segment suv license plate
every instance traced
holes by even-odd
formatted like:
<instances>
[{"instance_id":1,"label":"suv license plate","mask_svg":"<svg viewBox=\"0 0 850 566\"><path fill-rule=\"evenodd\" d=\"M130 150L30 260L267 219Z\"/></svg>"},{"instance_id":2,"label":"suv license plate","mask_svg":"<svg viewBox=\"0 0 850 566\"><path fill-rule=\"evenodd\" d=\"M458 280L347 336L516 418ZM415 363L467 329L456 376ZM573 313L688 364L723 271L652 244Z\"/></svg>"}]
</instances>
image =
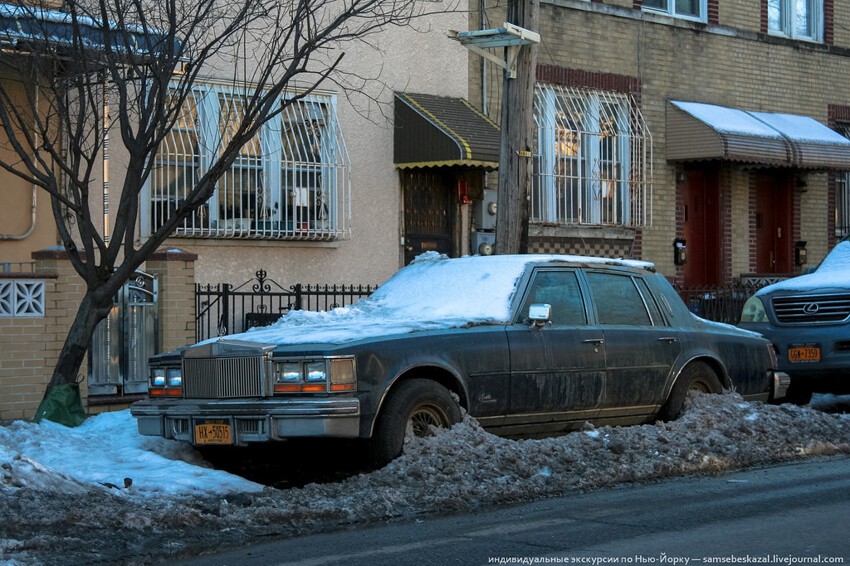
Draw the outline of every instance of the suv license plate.
<instances>
[{"instance_id":1,"label":"suv license plate","mask_svg":"<svg viewBox=\"0 0 850 566\"><path fill-rule=\"evenodd\" d=\"M799 345L789 348L788 353L788 360L792 363L819 362L821 358L821 350L819 346L815 345Z\"/></svg>"},{"instance_id":2,"label":"suv license plate","mask_svg":"<svg viewBox=\"0 0 850 566\"><path fill-rule=\"evenodd\" d=\"M195 442L200 445L217 444L232 444L231 426L229 424L209 423L195 424Z\"/></svg>"}]
</instances>

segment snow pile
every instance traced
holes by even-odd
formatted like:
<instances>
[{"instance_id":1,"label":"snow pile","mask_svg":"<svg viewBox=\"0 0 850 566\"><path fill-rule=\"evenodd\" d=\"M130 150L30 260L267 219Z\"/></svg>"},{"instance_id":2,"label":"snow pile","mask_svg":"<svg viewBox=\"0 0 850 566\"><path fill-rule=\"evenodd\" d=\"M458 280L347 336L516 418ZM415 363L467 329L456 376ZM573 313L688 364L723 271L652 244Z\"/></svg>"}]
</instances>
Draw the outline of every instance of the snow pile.
<instances>
[{"instance_id":1,"label":"snow pile","mask_svg":"<svg viewBox=\"0 0 850 566\"><path fill-rule=\"evenodd\" d=\"M70 428L48 421L39 424L17 421L0 429L0 467L0 489L25 488L41 490L83 492L85 483L109 489L131 490L135 494L147 496L218 492L222 493L259 491L263 487L238 477L201 466L205 463L188 444L157 438L143 437L138 434L136 421L127 410L90 417L78 428Z\"/></svg>"},{"instance_id":2,"label":"snow pile","mask_svg":"<svg viewBox=\"0 0 850 566\"><path fill-rule=\"evenodd\" d=\"M492 436L469 417L454 427L426 439L409 438L403 456L382 469L336 482L283 490L263 488L233 476L190 464L198 458L182 444L161 440L142 440L125 415L95 417L78 429L16 422L0 430L0 562L55 564L103 562L139 563L174 559L187 552L245 544L267 535L285 536L374 521L456 511L555 496L627 482L641 482L688 474L710 474L804 457L850 453L850 418L803 407L744 402L737 394L696 396L678 421L630 427L592 427L560 437L517 441ZM134 478L130 488L120 486L123 476ZM117 489L103 485L118 482Z\"/></svg>"}]
</instances>

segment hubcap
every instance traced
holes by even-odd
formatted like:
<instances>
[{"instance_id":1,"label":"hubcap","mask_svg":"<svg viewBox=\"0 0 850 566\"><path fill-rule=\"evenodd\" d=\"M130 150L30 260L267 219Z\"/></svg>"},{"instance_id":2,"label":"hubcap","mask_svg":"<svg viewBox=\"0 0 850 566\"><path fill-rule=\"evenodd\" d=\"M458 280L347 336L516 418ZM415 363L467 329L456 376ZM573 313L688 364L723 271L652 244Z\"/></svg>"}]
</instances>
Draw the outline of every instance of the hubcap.
<instances>
[{"instance_id":1,"label":"hubcap","mask_svg":"<svg viewBox=\"0 0 850 566\"><path fill-rule=\"evenodd\" d=\"M429 436L431 433L431 427L445 428L446 424L446 417L437 407L427 405L416 408L410 417L409 424L415 436L420 437Z\"/></svg>"}]
</instances>

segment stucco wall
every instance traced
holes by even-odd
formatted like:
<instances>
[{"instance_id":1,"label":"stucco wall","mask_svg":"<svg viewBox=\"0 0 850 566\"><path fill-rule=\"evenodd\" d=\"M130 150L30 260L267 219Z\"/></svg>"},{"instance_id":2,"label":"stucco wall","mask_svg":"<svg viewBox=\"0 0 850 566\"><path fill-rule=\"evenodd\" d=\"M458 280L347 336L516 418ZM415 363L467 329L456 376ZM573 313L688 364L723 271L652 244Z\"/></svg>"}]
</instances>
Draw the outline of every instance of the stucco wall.
<instances>
[{"instance_id":1,"label":"stucco wall","mask_svg":"<svg viewBox=\"0 0 850 566\"><path fill-rule=\"evenodd\" d=\"M346 94L338 84L328 83L323 87L337 92L340 124L350 156L351 202L351 239L328 243L286 242L269 241L173 239L168 243L197 254L196 278L199 283L226 283L239 284L251 278L257 269L264 269L270 278L284 285L299 283L349 283L380 284L401 266L401 221L399 177L393 163L392 95L394 90L464 97L468 94L467 50L445 36L448 29L466 29L465 13L452 12L415 20L413 28L391 28L373 36L368 44L346 44L342 67L345 73L366 79L362 88ZM341 74L336 77L339 82L352 79Z\"/></svg>"}]
</instances>

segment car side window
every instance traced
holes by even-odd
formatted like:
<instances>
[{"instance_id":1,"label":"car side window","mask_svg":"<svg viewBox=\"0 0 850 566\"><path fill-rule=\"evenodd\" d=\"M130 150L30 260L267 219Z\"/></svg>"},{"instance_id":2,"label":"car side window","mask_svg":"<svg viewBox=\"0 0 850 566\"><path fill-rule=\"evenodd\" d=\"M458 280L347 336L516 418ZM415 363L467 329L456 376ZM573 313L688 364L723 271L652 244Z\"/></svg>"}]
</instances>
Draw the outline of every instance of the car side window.
<instances>
[{"instance_id":1,"label":"car side window","mask_svg":"<svg viewBox=\"0 0 850 566\"><path fill-rule=\"evenodd\" d=\"M654 324L659 326L667 324L656 301L653 296L646 281L641 278L635 278L634 280L638 286L643 296L645 304L649 311Z\"/></svg>"},{"instance_id":2,"label":"car side window","mask_svg":"<svg viewBox=\"0 0 850 566\"><path fill-rule=\"evenodd\" d=\"M522 316L527 317L529 306L533 304L551 304L551 312L550 323L557 325L587 325L587 318L585 308L576 273L568 270L537 271L531 284L530 291L522 307Z\"/></svg>"},{"instance_id":3,"label":"car side window","mask_svg":"<svg viewBox=\"0 0 850 566\"><path fill-rule=\"evenodd\" d=\"M597 314L599 324L616 325L651 326L652 321L640 292L631 276L607 273L587 272L587 279L590 286Z\"/></svg>"}]
</instances>

